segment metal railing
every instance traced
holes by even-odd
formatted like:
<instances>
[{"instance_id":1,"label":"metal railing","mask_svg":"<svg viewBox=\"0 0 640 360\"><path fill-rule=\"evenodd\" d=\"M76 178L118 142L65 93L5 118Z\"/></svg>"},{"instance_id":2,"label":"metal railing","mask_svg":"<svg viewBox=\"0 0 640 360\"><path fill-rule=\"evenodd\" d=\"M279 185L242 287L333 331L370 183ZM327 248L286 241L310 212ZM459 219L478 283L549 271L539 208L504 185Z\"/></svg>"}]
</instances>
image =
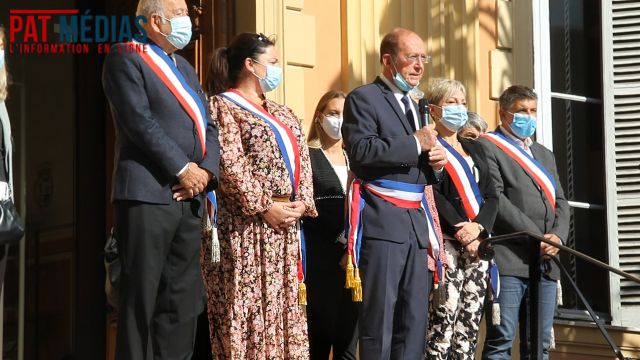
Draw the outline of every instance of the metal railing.
<instances>
[{"instance_id":1,"label":"metal railing","mask_svg":"<svg viewBox=\"0 0 640 360\"><path fill-rule=\"evenodd\" d=\"M479 253L482 259L489 260L494 257L493 244L505 241L513 241L514 238L525 239L530 242L529 275L529 311L528 346L530 359L543 359L542 330L540 312L540 296L541 292L540 285L543 271L541 266L544 258L548 258L557 264L563 275L567 278L589 314L618 359L627 360L606 330L604 322L597 316L567 271L561 263L557 256L541 256L539 251L541 242L556 247L562 252L568 253L598 267L640 284L640 277L627 273L573 249L549 240L541 236L528 232L517 232L514 233L496 236L487 239L480 244ZM522 342L528 339L521 339Z\"/></svg>"}]
</instances>

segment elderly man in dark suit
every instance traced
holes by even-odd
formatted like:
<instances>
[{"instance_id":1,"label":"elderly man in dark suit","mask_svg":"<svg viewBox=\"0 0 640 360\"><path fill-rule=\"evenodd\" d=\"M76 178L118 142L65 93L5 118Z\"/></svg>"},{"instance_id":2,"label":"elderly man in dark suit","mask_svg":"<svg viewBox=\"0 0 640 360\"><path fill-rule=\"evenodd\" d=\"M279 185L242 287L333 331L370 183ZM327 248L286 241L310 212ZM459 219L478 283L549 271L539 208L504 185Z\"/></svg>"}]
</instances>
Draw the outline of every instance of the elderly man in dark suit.
<instances>
[{"instance_id":1,"label":"elderly man in dark suit","mask_svg":"<svg viewBox=\"0 0 640 360\"><path fill-rule=\"evenodd\" d=\"M428 252L438 258L438 239L429 235L428 217L420 203L425 185L435 182L446 161L444 150L436 144L436 134L432 125L421 124L416 106L407 93L418 84L424 73L424 65L427 61L424 42L415 32L399 28L393 30L383 38L380 47L380 61L383 67L382 74L372 83L353 90L346 99L343 133L350 164L361 190L353 196L361 196L364 202L361 210L361 249L354 252L362 281L362 305L360 309L359 338L360 359L421 359L424 353L429 289Z\"/></svg>"},{"instance_id":2,"label":"elderly man in dark suit","mask_svg":"<svg viewBox=\"0 0 640 360\"><path fill-rule=\"evenodd\" d=\"M525 86L515 85L505 90L499 100L501 125L495 132L484 135L480 140L487 150L487 159L499 196L499 210L494 227L494 235L502 235L526 230L557 243L562 243L567 239L569 224L569 209L559 180L554 156L551 151L531 139L536 127L537 96L533 90ZM487 335L483 351L483 359L511 359L512 342L515 337L516 325L520 319L521 339L525 339L526 317L519 317L522 299L528 286L530 244L524 239L516 237L509 241L495 245L496 260L500 273L500 293L498 300L500 307L500 325L491 325L493 321L487 321ZM557 280L561 274L555 263L547 262L544 267L551 266L551 271L542 277L541 314L542 318L544 359L548 358L556 302ZM540 255L556 255L559 249L541 242ZM528 359L527 340L521 340L521 359Z\"/></svg>"},{"instance_id":3,"label":"elderly man in dark suit","mask_svg":"<svg viewBox=\"0 0 640 360\"><path fill-rule=\"evenodd\" d=\"M122 266L116 358L140 360L159 359L190 359L193 351L197 318L204 306L204 292L199 263L200 243L200 218L205 201L202 194L216 187L219 170L219 152L218 133L205 107L207 102L193 67L183 58L172 53L188 44L191 36L191 24L186 3L182 0L140 0L136 14L146 16L147 21L144 25L147 35L144 53L129 52L129 44L116 44L106 59L103 71L103 87L110 104L116 130L115 160L112 194L115 210L115 229Z\"/></svg>"}]
</instances>

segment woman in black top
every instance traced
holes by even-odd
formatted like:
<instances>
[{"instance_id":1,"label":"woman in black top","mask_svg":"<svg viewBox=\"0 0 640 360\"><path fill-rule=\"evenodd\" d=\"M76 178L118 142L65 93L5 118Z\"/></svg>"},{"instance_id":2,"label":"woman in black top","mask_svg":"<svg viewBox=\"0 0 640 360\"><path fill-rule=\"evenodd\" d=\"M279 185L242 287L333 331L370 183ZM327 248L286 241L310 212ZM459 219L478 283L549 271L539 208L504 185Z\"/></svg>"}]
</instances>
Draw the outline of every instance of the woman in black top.
<instances>
[{"instance_id":1,"label":"woman in black top","mask_svg":"<svg viewBox=\"0 0 640 360\"><path fill-rule=\"evenodd\" d=\"M439 142L447 151L448 161L441 182L434 186L434 192L443 235L448 267L445 272L446 302L431 306L427 346L427 359L475 359L477 336L486 294L489 262L477 258L478 244L491 232L498 209L498 197L489 173L482 146L476 142L459 136L458 132L467 123L466 92L464 86L456 80L436 79L431 82L427 94L430 105L430 113L435 121Z\"/></svg>"},{"instance_id":2,"label":"woman in black top","mask_svg":"<svg viewBox=\"0 0 640 360\"><path fill-rule=\"evenodd\" d=\"M341 129L343 108L346 94L330 90L319 100L308 139L313 176L314 198L318 214L318 218L303 218L307 258L307 273L306 278L308 302L307 310L310 352L310 359L326 360L333 349L333 359L356 359L357 327L357 309L351 298L351 292L345 288L345 272L340 266L344 253L344 243L345 203L348 173L347 159L342 148Z\"/></svg>"}]
</instances>

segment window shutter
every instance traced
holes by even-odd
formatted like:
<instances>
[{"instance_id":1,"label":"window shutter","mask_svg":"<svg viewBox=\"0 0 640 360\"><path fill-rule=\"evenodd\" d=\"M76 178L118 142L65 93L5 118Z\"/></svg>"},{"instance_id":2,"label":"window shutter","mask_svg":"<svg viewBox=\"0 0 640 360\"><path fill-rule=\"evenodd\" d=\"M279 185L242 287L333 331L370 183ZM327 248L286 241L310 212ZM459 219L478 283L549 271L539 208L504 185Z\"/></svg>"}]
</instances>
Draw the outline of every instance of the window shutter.
<instances>
[{"instance_id":1,"label":"window shutter","mask_svg":"<svg viewBox=\"0 0 640 360\"><path fill-rule=\"evenodd\" d=\"M611 46L613 51L609 54L605 51L602 55L613 64L613 85L613 106L615 134L615 172L619 265L624 271L640 275L640 5L639 1L615 0L611 4L612 25ZM640 285L624 279L620 279L620 323L624 326L640 326ZM605 95L611 99L611 95Z\"/></svg>"}]
</instances>

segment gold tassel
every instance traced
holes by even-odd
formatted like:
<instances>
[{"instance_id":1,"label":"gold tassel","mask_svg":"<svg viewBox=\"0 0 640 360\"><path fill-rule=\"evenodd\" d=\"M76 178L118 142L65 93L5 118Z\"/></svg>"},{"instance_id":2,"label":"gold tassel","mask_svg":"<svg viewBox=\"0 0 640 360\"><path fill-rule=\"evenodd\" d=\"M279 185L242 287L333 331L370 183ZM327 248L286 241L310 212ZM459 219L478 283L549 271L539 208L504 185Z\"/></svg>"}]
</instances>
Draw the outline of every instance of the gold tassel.
<instances>
[{"instance_id":1,"label":"gold tassel","mask_svg":"<svg viewBox=\"0 0 640 360\"><path fill-rule=\"evenodd\" d=\"M351 255L348 255L347 258L346 273L346 277L345 288L348 289L352 289L354 285L354 268Z\"/></svg>"},{"instance_id":2,"label":"gold tassel","mask_svg":"<svg viewBox=\"0 0 640 360\"><path fill-rule=\"evenodd\" d=\"M307 305L307 298L306 285L302 282L301 281L298 285L298 304L301 305Z\"/></svg>"},{"instance_id":3,"label":"gold tassel","mask_svg":"<svg viewBox=\"0 0 640 360\"><path fill-rule=\"evenodd\" d=\"M354 270L354 276L352 292L352 301L357 302L362 302L363 298L362 290L362 286L358 268L356 267Z\"/></svg>"}]
</instances>

